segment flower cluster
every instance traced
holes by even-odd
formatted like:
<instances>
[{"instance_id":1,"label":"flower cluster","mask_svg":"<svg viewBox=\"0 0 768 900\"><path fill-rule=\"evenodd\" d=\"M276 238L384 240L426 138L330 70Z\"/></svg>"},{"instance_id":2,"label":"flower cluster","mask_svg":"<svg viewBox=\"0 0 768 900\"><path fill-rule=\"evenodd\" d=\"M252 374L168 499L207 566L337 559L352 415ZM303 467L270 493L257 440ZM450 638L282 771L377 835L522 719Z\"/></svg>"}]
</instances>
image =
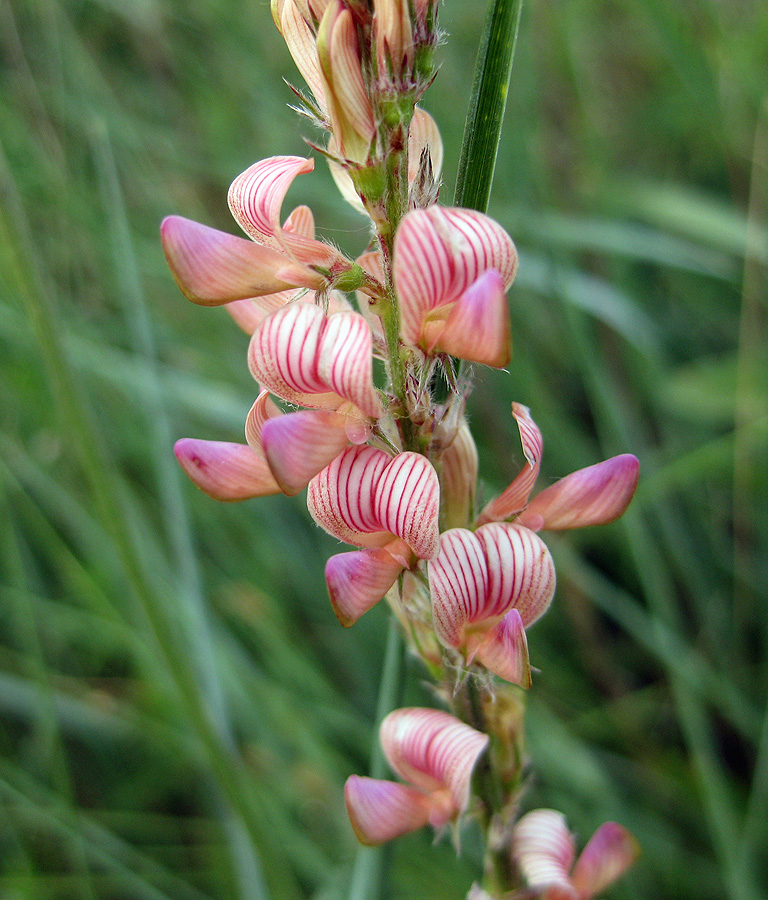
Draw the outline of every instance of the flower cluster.
<instances>
[{"instance_id":1,"label":"flower cluster","mask_svg":"<svg viewBox=\"0 0 768 900\"><path fill-rule=\"evenodd\" d=\"M447 700L468 677L490 686L494 677L525 689L532 683L526 629L547 611L556 589L553 559L539 532L608 523L623 513L637 484L638 462L632 455L618 456L565 477L532 497L542 455L542 437L526 406L513 404L525 464L506 490L476 513L477 453L464 412L469 382L454 360L503 368L510 362L510 316L506 293L515 278L519 261L513 240L499 224L478 211L436 205L442 148L435 122L415 105L431 78L431 56L437 37L434 0L273 0L273 16L313 96L302 98L314 120L329 133L324 152L342 193L370 218L372 242L356 260L316 236L312 212L300 205L283 220L283 201L294 179L313 170L313 160L283 155L258 162L234 180L229 192L230 210L246 237L237 237L173 215L162 223L163 248L177 284L191 301L207 306L222 305L250 336L247 364L259 387L245 424L245 444L185 439L176 443L176 457L194 483L213 498L231 500L307 490L308 509L319 527L355 549L332 556L325 571L331 603L341 623L348 627L386 596L416 651L444 685ZM345 789L351 821L361 842L378 843L429 823L438 828L458 820L470 806L472 773L490 737L446 711L403 708L390 714L381 725L381 744L393 770L406 784L352 776ZM536 865L524 818L518 826L510 853L530 885ZM582 889L579 863L571 896L587 898ZM566 896L567 869L562 869L557 896ZM375 359L381 360L387 378L377 383Z\"/></svg>"}]
</instances>

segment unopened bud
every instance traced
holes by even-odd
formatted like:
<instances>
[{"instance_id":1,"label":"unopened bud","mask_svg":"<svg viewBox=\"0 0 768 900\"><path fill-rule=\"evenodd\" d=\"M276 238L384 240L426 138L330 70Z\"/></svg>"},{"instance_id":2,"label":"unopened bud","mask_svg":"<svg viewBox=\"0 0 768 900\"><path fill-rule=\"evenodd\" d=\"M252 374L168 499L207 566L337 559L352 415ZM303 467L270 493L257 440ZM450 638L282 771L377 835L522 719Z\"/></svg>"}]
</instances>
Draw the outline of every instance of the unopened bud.
<instances>
[{"instance_id":1,"label":"unopened bud","mask_svg":"<svg viewBox=\"0 0 768 900\"><path fill-rule=\"evenodd\" d=\"M379 74L380 78L388 76L399 78L410 70L413 63L414 45L408 0L373 0L374 14L373 28Z\"/></svg>"}]
</instances>

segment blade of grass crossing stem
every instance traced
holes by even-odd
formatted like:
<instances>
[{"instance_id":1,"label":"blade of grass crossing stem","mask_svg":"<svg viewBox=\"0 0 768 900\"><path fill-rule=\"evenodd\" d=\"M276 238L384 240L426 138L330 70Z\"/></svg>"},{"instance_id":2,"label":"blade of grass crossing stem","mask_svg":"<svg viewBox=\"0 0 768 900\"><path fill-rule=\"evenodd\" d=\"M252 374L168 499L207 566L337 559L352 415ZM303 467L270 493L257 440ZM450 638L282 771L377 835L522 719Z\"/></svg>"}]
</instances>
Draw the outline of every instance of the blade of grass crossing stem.
<instances>
[{"instance_id":1,"label":"blade of grass crossing stem","mask_svg":"<svg viewBox=\"0 0 768 900\"><path fill-rule=\"evenodd\" d=\"M469 108L464 131L454 199L455 205L485 212L488 205L503 121L523 0L490 0L478 54Z\"/></svg>"},{"instance_id":2,"label":"blade of grass crossing stem","mask_svg":"<svg viewBox=\"0 0 768 900\"><path fill-rule=\"evenodd\" d=\"M141 360L147 376L148 389L144 400L160 502L166 531L170 539L177 571L178 595L170 599L178 608L171 613L186 613L186 639L194 649L189 656L196 662L200 684L222 742L235 748L216 665L214 637L205 603L189 520L180 485L179 474L172 452L172 434L157 363L157 356L152 328L147 309L115 158L105 124L97 121L93 128L92 143L111 243L117 280L123 289L120 296L134 352ZM261 865L240 821L225 802L220 807L229 841L241 897L245 900L261 900L266 894Z\"/></svg>"},{"instance_id":3,"label":"blade of grass crossing stem","mask_svg":"<svg viewBox=\"0 0 768 900\"><path fill-rule=\"evenodd\" d=\"M384 717L398 705L402 694L404 677L404 643L397 620L390 616L381 682L378 697L373 749L371 754L370 777L382 779L387 773L387 765L378 736L378 728ZM390 844L375 847L359 847L354 863L348 900L375 900L383 895L382 890L386 859L390 851Z\"/></svg>"}]
</instances>

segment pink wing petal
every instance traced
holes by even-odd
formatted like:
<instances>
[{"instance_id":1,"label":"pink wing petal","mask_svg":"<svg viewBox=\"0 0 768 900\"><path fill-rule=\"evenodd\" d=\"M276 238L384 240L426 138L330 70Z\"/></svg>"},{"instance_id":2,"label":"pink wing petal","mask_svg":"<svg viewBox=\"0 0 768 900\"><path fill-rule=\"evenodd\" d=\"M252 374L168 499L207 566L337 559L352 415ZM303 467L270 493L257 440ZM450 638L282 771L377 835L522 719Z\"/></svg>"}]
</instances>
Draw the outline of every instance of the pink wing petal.
<instances>
[{"instance_id":1,"label":"pink wing petal","mask_svg":"<svg viewBox=\"0 0 768 900\"><path fill-rule=\"evenodd\" d=\"M556 482L538 494L520 516L518 522L525 525L527 521L540 523L539 529L560 530L610 523L623 514L630 502L637 486L639 474L639 462L632 454L624 454L572 473Z\"/></svg>"},{"instance_id":2,"label":"pink wing petal","mask_svg":"<svg viewBox=\"0 0 768 900\"><path fill-rule=\"evenodd\" d=\"M175 444L174 451L180 464L188 476L202 491L215 499L225 501L235 501L279 493L280 489L265 462L247 445L191 439L182 439Z\"/></svg>"},{"instance_id":3,"label":"pink wing petal","mask_svg":"<svg viewBox=\"0 0 768 900\"><path fill-rule=\"evenodd\" d=\"M307 502L309 511L316 523L335 538L360 547L371 547L382 546L392 540L392 535L383 530L376 513L374 502L374 493L383 472L392 458L382 451L368 446L349 447L312 479L308 487Z\"/></svg>"},{"instance_id":4,"label":"pink wing petal","mask_svg":"<svg viewBox=\"0 0 768 900\"><path fill-rule=\"evenodd\" d=\"M406 708L393 711L383 720L380 730L382 749L393 770L407 781L426 792L439 795L444 787L449 790L455 813L463 813L468 807L472 772L478 759L488 745L489 738L449 714L439 710L424 708ZM445 798L441 797L441 805L445 806Z\"/></svg>"},{"instance_id":5,"label":"pink wing petal","mask_svg":"<svg viewBox=\"0 0 768 900\"><path fill-rule=\"evenodd\" d=\"M393 585L403 570L402 555L410 556L410 551L405 542L398 540L385 547L368 549L333 555L326 564L325 575L332 606L342 625L349 627L382 598Z\"/></svg>"},{"instance_id":6,"label":"pink wing petal","mask_svg":"<svg viewBox=\"0 0 768 900\"><path fill-rule=\"evenodd\" d=\"M506 289L511 283L517 271L517 253L511 238L500 226L487 216L471 210L433 206L426 209L412 211L405 216L395 237L394 280L401 303L402 322L401 333L407 343L418 345L422 339L422 329L425 318L431 310L456 301L486 270L493 269L498 272Z\"/></svg>"},{"instance_id":7,"label":"pink wing petal","mask_svg":"<svg viewBox=\"0 0 768 900\"><path fill-rule=\"evenodd\" d=\"M514 827L511 848L512 858L522 873L529 887L539 891L555 886L565 892L562 896L577 899L576 891L571 887L569 876L575 853L573 838L568 830L564 816L555 810L539 809L528 813L522 817Z\"/></svg>"},{"instance_id":8,"label":"pink wing petal","mask_svg":"<svg viewBox=\"0 0 768 900\"><path fill-rule=\"evenodd\" d=\"M476 659L490 671L507 681L528 689L531 684L531 673L526 635L523 623L518 610L512 609L488 634L482 641L476 650Z\"/></svg>"},{"instance_id":9,"label":"pink wing petal","mask_svg":"<svg viewBox=\"0 0 768 900\"><path fill-rule=\"evenodd\" d=\"M373 381L372 360L372 337L369 325L360 314L351 311L336 313L328 317L318 357L318 374L328 388L352 402L372 418L378 418L383 412Z\"/></svg>"},{"instance_id":10,"label":"pink wing petal","mask_svg":"<svg viewBox=\"0 0 768 900\"><path fill-rule=\"evenodd\" d=\"M343 399L330 391L318 371L318 357L327 319L320 308L310 303L296 302L287 305L268 316L252 336L248 352L249 367L255 379L274 394L290 402L318 408L339 406Z\"/></svg>"},{"instance_id":11,"label":"pink wing petal","mask_svg":"<svg viewBox=\"0 0 768 900\"><path fill-rule=\"evenodd\" d=\"M359 841L367 845L376 845L420 828L428 823L431 805L427 795L413 787L393 782L352 775L347 781L345 788L345 798L348 812L353 829Z\"/></svg>"},{"instance_id":12,"label":"pink wing petal","mask_svg":"<svg viewBox=\"0 0 768 900\"><path fill-rule=\"evenodd\" d=\"M503 520L518 514L525 508L540 471L540 464L543 448L543 440L540 430L530 416L530 410L521 404L513 403L512 412L519 429L523 453L527 464L503 493L486 505L477 520L479 525L489 522Z\"/></svg>"},{"instance_id":13,"label":"pink wing petal","mask_svg":"<svg viewBox=\"0 0 768 900\"><path fill-rule=\"evenodd\" d=\"M482 546L471 531L459 528L445 532L441 535L439 552L427 565L435 631L438 638L443 645L458 648L464 641L466 626L481 617L488 588L488 569Z\"/></svg>"},{"instance_id":14,"label":"pink wing petal","mask_svg":"<svg viewBox=\"0 0 768 900\"><path fill-rule=\"evenodd\" d=\"M636 860L640 852L639 845L631 833L617 823L609 822L599 827L582 852L573 870L571 881L581 900L587 900L601 893L630 868Z\"/></svg>"},{"instance_id":15,"label":"pink wing petal","mask_svg":"<svg viewBox=\"0 0 768 900\"><path fill-rule=\"evenodd\" d=\"M499 368L505 367L511 359L511 329L509 309L503 282L497 272L491 269L486 272L471 285L458 300L442 327L438 327L425 348L428 352L436 351L450 354L456 357Z\"/></svg>"},{"instance_id":16,"label":"pink wing petal","mask_svg":"<svg viewBox=\"0 0 768 900\"><path fill-rule=\"evenodd\" d=\"M282 491L291 497L307 487L310 480L337 457L348 444L346 429L346 419L332 411L322 410L301 410L272 419L264 424L262 434L264 451L271 470Z\"/></svg>"},{"instance_id":17,"label":"pink wing petal","mask_svg":"<svg viewBox=\"0 0 768 900\"><path fill-rule=\"evenodd\" d=\"M522 526L506 523L488 523L475 531L475 538L480 541L487 561L488 573L488 594L486 599L485 616L502 616L511 608L518 609L523 623L527 628L547 611L554 595L556 579L554 563L547 547L537 534Z\"/></svg>"},{"instance_id":18,"label":"pink wing petal","mask_svg":"<svg viewBox=\"0 0 768 900\"><path fill-rule=\"evenodd\" d=\"M161 238L166 259L176 282L187 298L200 305L213 306L283 290L297 283L279 278L276 271L285 264L285 256L272 249L178 216L169 216L161 224Z\"/></svg>"},{"instance_id":19,"label":"pink wing petal","mask_svg":"<svg viewBox=\"0 0 768 900\"><path fill-rule=\"evenodd\" d=\"M375 509L378 522L381 528L405 540L419 559L429 559L437 553L439 542L439 480L433 465L422 455L410 452L403 452L394 457L383 472L375 489Z\"/></svg>"}]
</instances>

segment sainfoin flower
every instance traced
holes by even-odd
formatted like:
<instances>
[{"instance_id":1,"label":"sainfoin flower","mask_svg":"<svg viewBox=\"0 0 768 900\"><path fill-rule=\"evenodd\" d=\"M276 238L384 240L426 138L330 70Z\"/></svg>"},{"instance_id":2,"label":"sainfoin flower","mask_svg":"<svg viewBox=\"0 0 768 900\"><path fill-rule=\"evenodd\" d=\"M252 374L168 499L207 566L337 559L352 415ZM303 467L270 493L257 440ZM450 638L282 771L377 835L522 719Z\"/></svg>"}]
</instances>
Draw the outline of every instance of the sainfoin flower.
<instances>
[{"instance_id":1,"label":"sainfoin flower","mask_svg":"<svg viewBox=\"0 0 768 900\"><path fill-rule=\"evenodd\" d=\"M603 891L631 867L639 854L639 847L633 836L623 827L613 822L604 823L594 834L575 863L575 843L562 814L552 809L538 809L524 815L515 826L512 837L511 852L512 858L531 890L544 900L589 900Z\"/></svg>"},{"instance_id":2,"label":"sainfoin flower","mask_svg":"<svg viewBox=\"0 0 768 900\"><path fill-rule=\"evenodd\" d=\"M345 786L345 797L352 826L359 840L364 844L375 845L430 824L437 829L456 819L468 809L473 768L488 744L489 738L445 712L424 708L403 708L390 713L381 723L380 736L382 748L390 766L408 784L351 775Z\"/></svg>"}]
</instances>

